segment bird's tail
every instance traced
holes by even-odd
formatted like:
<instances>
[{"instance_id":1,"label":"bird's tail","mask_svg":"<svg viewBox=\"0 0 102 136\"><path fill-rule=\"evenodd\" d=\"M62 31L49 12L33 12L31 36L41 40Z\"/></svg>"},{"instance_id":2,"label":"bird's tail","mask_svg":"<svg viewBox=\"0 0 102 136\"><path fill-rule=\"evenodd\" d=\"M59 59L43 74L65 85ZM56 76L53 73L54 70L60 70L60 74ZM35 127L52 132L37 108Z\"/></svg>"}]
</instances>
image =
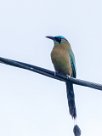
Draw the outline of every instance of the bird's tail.
<instances>
[{"instance_id":1,"label":"bird's tail","mask_svg":"<svg viewBox=\"0 0 102 136\"><path fill-rule=\"evenodd\" d=\"M73 88L73 84L72 83L68 81L67 83L66 81L66 85L67 97L68 101L69 111L72 117L72 118L76 119L77 115L75 101L75 97ZM75 125L73 129L74 135L76 136L80 136L81 135L81 131L78 125Z\"/></svg>"},{"instance_id":2,"label":"bird's tail","mask_svg":"<svg viewBox=\"0 0 102 136\"><path fill-rule=\"evenodd\" d=\"M73 119L74 118L75 119L77 115L76 111L75 98L73 87L73 84L72 83L68 81L67 83L66 81L66 86L67 96L69 108L69 111Z\"/></svg>"}]
</instances>

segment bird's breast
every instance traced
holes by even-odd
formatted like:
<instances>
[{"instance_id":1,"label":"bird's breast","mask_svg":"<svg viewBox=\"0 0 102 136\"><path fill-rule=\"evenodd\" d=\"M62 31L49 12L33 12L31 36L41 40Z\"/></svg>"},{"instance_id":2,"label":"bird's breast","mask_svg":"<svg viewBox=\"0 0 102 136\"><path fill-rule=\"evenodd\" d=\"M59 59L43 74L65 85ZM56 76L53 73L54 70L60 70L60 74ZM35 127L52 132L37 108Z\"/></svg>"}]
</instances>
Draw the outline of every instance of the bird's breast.
<instances>
[{"instance_id":1,"label":"bird's breast","mask_svg":"<svg viewBox=\"0 0 102 136\"><path fill-rule=\"evenodd\" d=\"M60 47L54 47L51 53L51 58L54 65L55 70L61 73L70 75L71 77L72 73L72 70L70 61L70 57L68 53L68 50L64 48L59 46Z\"/></svg>"}]
</instances>

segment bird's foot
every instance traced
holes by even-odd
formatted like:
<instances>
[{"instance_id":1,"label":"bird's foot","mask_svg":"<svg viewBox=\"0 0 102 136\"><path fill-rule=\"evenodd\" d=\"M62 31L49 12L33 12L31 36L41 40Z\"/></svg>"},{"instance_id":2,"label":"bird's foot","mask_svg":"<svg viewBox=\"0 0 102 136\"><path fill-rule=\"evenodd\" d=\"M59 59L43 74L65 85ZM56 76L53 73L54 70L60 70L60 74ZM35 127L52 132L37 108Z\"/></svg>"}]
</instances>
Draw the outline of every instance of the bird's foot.
<instances>
[{"instance_id":1,"label":"bird's foot","mask_svg":"<svg viewBox=\"0 0 102 136\"><path fill-rule=\"evenodd\" d=\"M68 79L71 77L69 75L65 75L67 76L67 80Z\"/></svg>"},{"instance_id":2,"label":"bird's foot","mask_svg":"<svg viewBox=\"0 0 102 136\"><path fill-rule=\"evenodd\" d=\"M55 77L58 73L56 70L54 73L54 75Z\"/></svg>"},{"instance_id":3,"label":"bird's foot","mask_svg":"<svg viewBox=\"0 0 102 136\"><path fill-rule=\"evenodd\" d=\"M55 71L54 74L54 76L58 75L58 74L63 76L63 74L57 71Z\"/></svg>"}]
</instances>

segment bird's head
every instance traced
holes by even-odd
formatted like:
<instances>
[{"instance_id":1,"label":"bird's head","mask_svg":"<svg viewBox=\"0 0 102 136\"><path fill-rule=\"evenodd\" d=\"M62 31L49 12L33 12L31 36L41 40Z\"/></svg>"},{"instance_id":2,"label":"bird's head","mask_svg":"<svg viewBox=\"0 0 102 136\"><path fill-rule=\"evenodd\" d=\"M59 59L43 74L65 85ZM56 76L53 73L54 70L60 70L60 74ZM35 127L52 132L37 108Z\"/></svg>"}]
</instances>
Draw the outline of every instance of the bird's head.
<instances>
[{"instance_id":1,"label":"bird's head","mask_svg":"<svg viewBox=\"0 0 102 136\"><path fill-rule=\"evenodd\" d=\"M52 40L53 40L55 45L64 44L68 44L68 41L65 37L61 36L45 36L48 38Z\"/></svg>"}]
</instances>

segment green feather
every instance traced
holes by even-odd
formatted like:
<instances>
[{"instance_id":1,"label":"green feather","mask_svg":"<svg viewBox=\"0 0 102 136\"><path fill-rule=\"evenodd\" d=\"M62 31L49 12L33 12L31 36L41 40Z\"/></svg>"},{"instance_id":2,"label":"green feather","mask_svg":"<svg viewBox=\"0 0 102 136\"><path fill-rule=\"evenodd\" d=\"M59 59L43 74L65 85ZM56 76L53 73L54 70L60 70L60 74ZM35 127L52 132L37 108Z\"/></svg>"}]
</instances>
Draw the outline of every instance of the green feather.
<instances>
[{"instance_id":1,"label":"green feather","mask_svg":"<svg viewBox=\"0 0 102 136\"><path fill-rule=\"evenodd\" d=\"M70 58L72 69L72 76L76 78L76 67L75 58L73 53L71 49L69 51Z\"/></svg>"}]
</instances>

